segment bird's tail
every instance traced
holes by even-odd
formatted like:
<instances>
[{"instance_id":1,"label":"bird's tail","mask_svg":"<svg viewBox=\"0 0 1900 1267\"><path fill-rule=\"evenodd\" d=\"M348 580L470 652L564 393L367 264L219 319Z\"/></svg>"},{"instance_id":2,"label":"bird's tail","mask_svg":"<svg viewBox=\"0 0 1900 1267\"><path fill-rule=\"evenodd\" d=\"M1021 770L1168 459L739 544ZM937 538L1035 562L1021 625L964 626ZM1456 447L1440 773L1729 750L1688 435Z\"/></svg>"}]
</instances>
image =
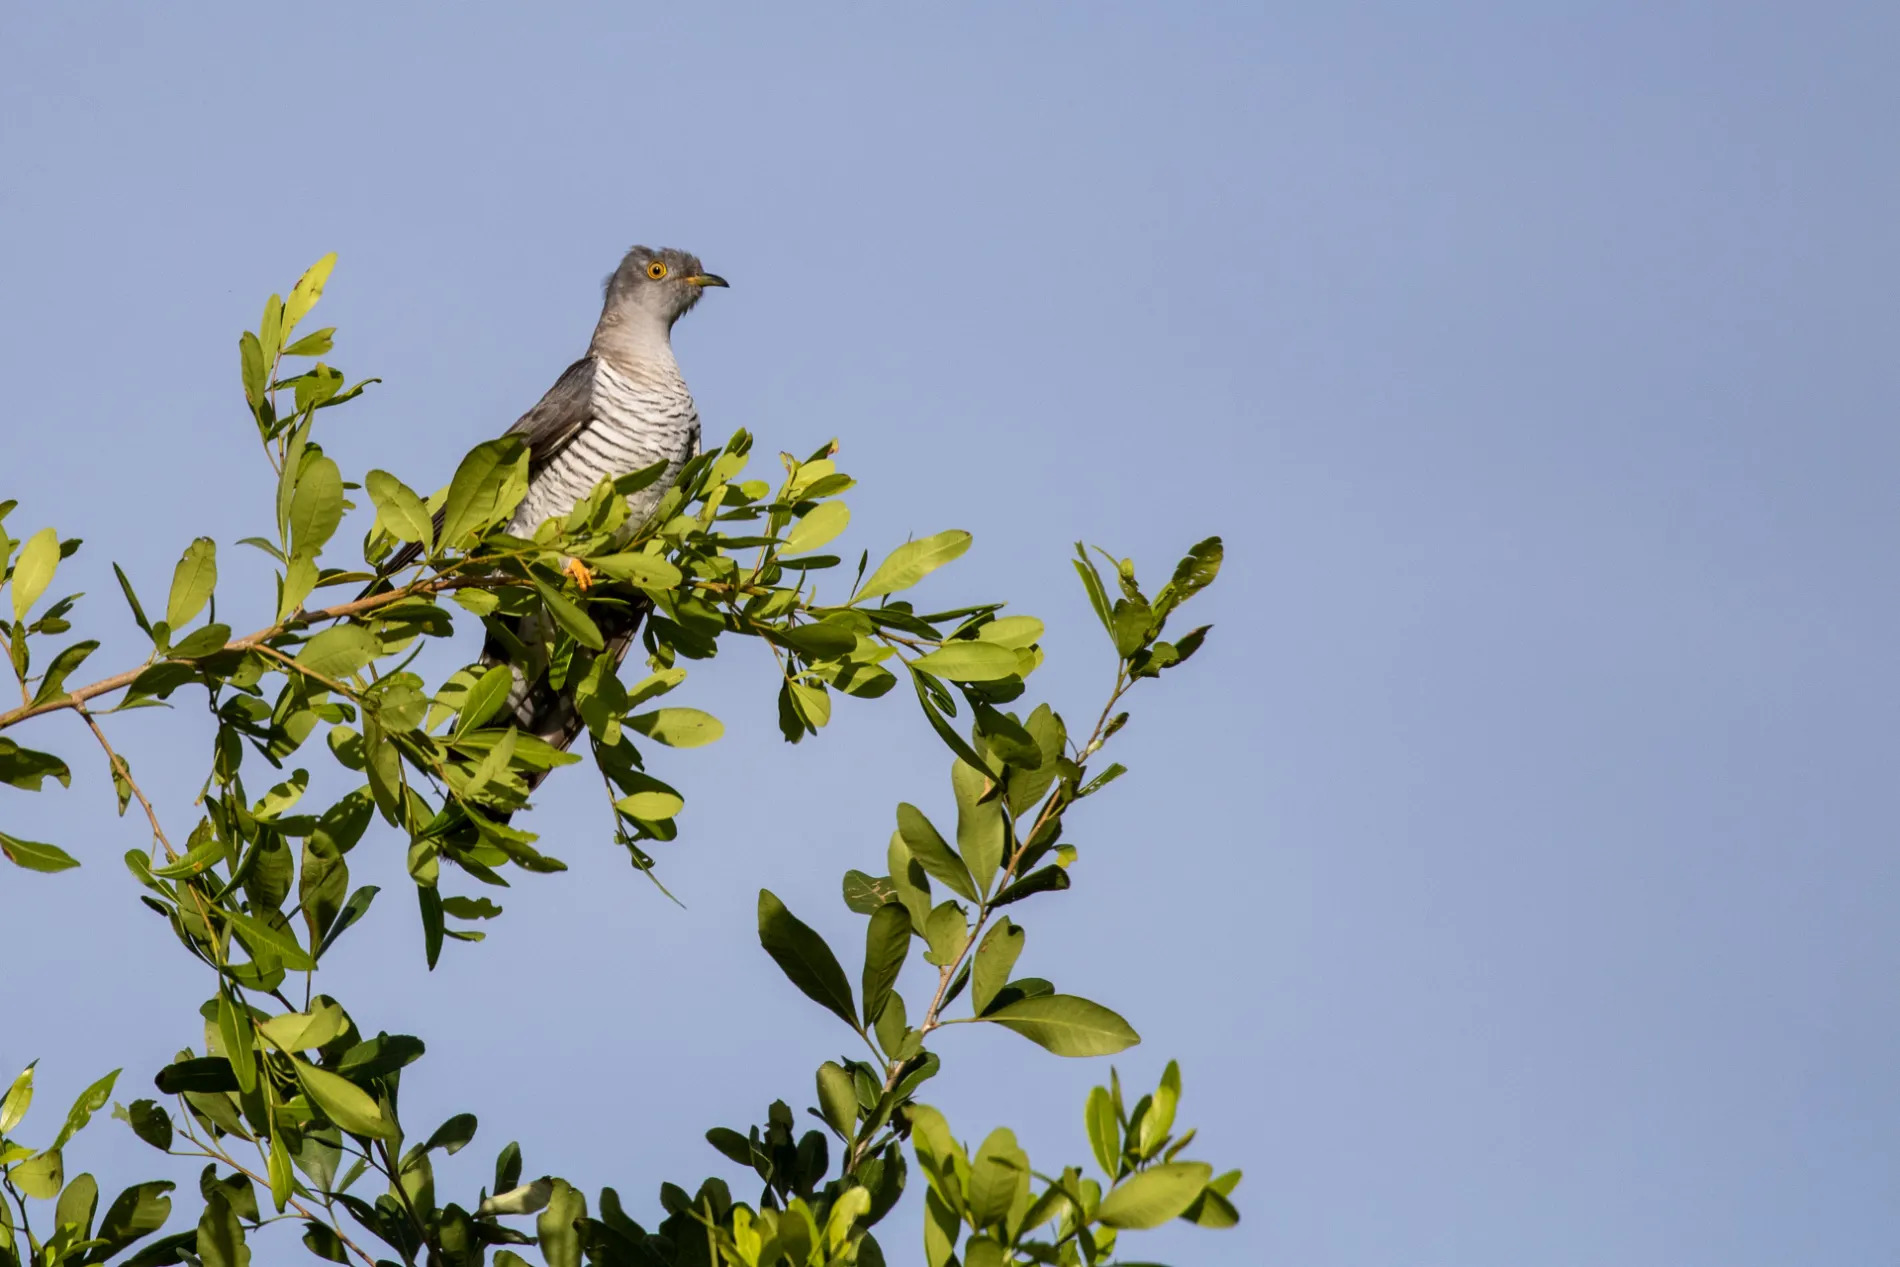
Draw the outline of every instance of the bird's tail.
<instances>
[{"instance_id":1,"label":"bird's tail","mask_svg":"<svg viewBox=\"0 0 1900 1267\"><path fill-rule=\"evenodd\" d=\"M561 751L567 751L586 729L570 684L557 688L550 684L544 667L531 676L501 639L490 636L481 656L482 665L510 664L516 680L503 711L522 732L536 736ZM617 669L628 653L651 606L651 600L635 591L626 603L596 603L588 610L602 633L603 649L595 654ZM541 640L533 623L539 616L523 617L514 628L519 642L532 647ZM546 770L526 773L527 787L531 793L546 776Z\"/></svg>"}]
</instances>

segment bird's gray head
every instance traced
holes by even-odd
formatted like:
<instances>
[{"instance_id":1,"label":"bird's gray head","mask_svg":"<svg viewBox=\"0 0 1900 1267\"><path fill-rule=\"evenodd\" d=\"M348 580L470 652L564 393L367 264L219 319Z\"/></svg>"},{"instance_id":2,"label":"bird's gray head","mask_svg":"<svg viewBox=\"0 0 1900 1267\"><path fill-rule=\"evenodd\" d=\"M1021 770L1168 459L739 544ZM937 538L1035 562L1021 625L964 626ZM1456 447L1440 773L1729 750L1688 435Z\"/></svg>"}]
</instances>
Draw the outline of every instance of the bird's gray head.
<instances>
[{"instance_id":1,"label":"bird's gray head","mask_svg":"<svg viewBox=\"0 0 1900 1267\"><path fill-rule=\"evenodd\" d=\"M729 284L722 278L704 271L697 257L684 251L636 246L629 250L616 270L606 279L603 323L654 324L667 331L677 319L696 304L707 287L724 287Z\"/></svg>"}]
</instances>

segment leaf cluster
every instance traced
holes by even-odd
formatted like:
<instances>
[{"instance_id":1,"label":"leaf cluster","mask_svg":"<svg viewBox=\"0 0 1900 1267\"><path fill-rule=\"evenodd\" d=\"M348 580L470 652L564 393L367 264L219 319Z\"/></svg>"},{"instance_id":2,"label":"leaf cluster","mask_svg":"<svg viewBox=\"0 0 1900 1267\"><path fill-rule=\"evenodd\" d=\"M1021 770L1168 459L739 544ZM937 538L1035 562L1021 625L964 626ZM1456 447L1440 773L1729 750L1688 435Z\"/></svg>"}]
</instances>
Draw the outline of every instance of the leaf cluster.
<instances>
[{"instance_id":1,"label":"leaf cluster","mask_svg":"<svg viewBox=\"0 0 1900 1267\"><path fill-rule=\"evenodd\" d=\"M96 1185L64 1176L63 1147L112 1094L116 1072L89 1088L49 1146L12 1141L32 1095L30 1066L0 1106L0 1263L243 1264L266 1226L295 1221L310 1254L339 1263L517 1264L530 1246L549 1264L804 1265L883 1262L873 1229L904 1196L910 1149L928 1181L927 1257L942 1267L967 1231L963 1263L1104 1261L1118 1232L1185 1216L1210 1227L1232 1223L1231 1180L1176 1157L1170 1136L1179 1072L1125 1113L1116 1081L1089 1099L1089 1135L1108 1187L1066 1170L1030 1199L1032 1171L1006 1130L970 1155L917 1093L943 1069L935 1034L949 1024L995 1024L1063 1057L1113 1054L1139 1041L1120 1013L1016 969L1025 949L1024 902L1066 892L1081 855L1063 821L1125 771L1095 758L1127 722L1125 694L1195 655L1208 629L1164 639L1171 615L1218 575L1220 540L1196 545L1151 597L1130 562L1077 546L1076 569L1115 652L1115 681L1092 727L1074 732L1052 705L1027 700L1045 627L994 602L931 611L908 594L968 549L970 534L945 530L848 565L829 549L850 524L835 440L759 479L747 431L671 470L665 463L607 477L569 511L524 531L514 519L533 477L526 448L514 437L480 443L427 495L383 469L350 480L322 447L331 413L366 389L327 364L335 330L297 333L321 297L335 260L326 255L239 340L240 386L270 473L258 534L238 541L272 560L271 624L242 636L219 619L219 544L201 536L183 549L160 604L148 608L124 569L114 568L128 614L150 647L138 665L74 686L97 640L62 641L81 594L44 602L79 543L45 527L14 541L0 501L0 574L13 614L0 636L22 703L0 714L0 782L27 794L70 781L68 759L5 733L57 712L77 714L103 753L122 816L138 807L150 839L123 855L144 904L210 979L193 1032L144 1097L113 1111L158 1151L204 1161L197 1226L152 1239L170 1217L169 1181L128 1188L95 1225ZM687 797L655 771L662 749L690 749L721 737L720 721L671 697L732 638L755 639L771 651L779 731L794 744L823 731L840 696L872 702L904 682L950 763L944 811L900 801L877 869L847 872L841 894L864 942L855 975L820 931L762 888L757 935L790 982L848 1029L847 1050L816 1068L808 1129L778 1100L759 1126L707 1132L717 1153L761 1184L756 1203L735 1202L725 1179L663 1188L650 1231L606 1188L594 1201L553 1174L524 1180L519 1147L504 1147L489 1186L459 1202L438 1198L435 1165L473 1140L477 1115L463 1111L418 1139L401 1113L403 1080L426 1051L421 1038L363 1027L316 979L336 942L369 916L380 892L350 876L357 848L402 848L428 965L452 942L479 942L513 882L566 869L517 819L542 779L565 765L592 763L606 790L604 833L648 876L680 830ZM106 731L115 713L196 699L215 723L192 826L172 834ZM584 733L584 753L563 751L520 725L509 701L534 682L566 694ZM0 833L0 856L22 869L53 873L79 864L64 847ZM472 623L491 654L431 680L423 670ZM374 517L347 559L337 534L357 506ZM323 765L346 776L335 798L318 796ZM34 1228L33 1202L55 1208Z\"/></svg>"}]
</instances>

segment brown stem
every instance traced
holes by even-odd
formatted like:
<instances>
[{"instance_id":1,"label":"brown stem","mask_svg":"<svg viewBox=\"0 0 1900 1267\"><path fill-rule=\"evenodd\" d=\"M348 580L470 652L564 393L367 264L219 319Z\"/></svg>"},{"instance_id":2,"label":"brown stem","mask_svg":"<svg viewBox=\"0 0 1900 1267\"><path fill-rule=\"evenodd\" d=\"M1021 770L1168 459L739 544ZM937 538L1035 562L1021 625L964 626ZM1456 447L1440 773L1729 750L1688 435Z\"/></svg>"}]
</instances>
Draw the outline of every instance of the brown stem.
<instances>
[{"instance_id":1,"label":"brown stem","mask_svg":"<svg viewBox=\"0 0 1900 1267\"><path fill-rule=\"evenodd\" d=\"M152 804L132 776L126 762L113 748L92 713L80 701L71 705L85 722L106 754L112 771L124 782L143 809L155 838L163 848L169 862L176 862L179 858L165 834Z\"/></svg>"},{"instance_id":2,"label":"brown stem","mask_svg":"<svg viewBox=\"0 0 1900 1267\"><path fill-rule=\"evenodd\" d=\"M292 1195L286 1204L295 1209L302 1218L328 1226L338 1237L339 1241L356 1254L370 1267L375 1267L376 1259L348 1238L334 1218L328 1223ZM199 1146L200 1151L198 1155L221 1161L268 1190L271 1185L268 1178L252 1172L222 1149L213 1150L212 1146L186 1131L186 1137ZM171 1154L182 1156L190 1154Z\"/></svg>"},{"instance_id":3,"label":"brown stem","mask_svg":"<svg viewBox=\"0 0 1900 1267\"><path fill-rule=\"evenodd\" d=\"M317 611L301 611L282 621L226 644L224 651L275 650L262 645L296 625L302 625L355 616L418 595L495 583L492 577L441 576ZM126 688L149 666L142 666L73 690L53 700L0 713L0 731L35 716L64 709L77 709L96 697Z\"/></svg>"}]
</instances>

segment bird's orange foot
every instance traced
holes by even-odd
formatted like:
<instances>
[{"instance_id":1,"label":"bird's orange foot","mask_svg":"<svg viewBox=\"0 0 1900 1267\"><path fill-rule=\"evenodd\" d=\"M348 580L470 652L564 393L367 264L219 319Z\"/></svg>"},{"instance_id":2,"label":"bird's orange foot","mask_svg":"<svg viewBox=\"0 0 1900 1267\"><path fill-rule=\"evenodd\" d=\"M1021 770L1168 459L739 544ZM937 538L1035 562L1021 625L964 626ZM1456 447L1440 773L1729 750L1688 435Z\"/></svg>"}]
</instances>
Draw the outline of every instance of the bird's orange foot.
<instances>
[{"instance_id":1,"label":"bird's orange foot","mask_svg":"<svg viewBox=\"0 0 1900 1267\"><path fill-rule=\"evenodd\" d=\"M590 589L593 583L593 573L578 559L570 558L566 563L563 570L573 578L579 589L586 591Z\"/></svg>"}]
</instances>

